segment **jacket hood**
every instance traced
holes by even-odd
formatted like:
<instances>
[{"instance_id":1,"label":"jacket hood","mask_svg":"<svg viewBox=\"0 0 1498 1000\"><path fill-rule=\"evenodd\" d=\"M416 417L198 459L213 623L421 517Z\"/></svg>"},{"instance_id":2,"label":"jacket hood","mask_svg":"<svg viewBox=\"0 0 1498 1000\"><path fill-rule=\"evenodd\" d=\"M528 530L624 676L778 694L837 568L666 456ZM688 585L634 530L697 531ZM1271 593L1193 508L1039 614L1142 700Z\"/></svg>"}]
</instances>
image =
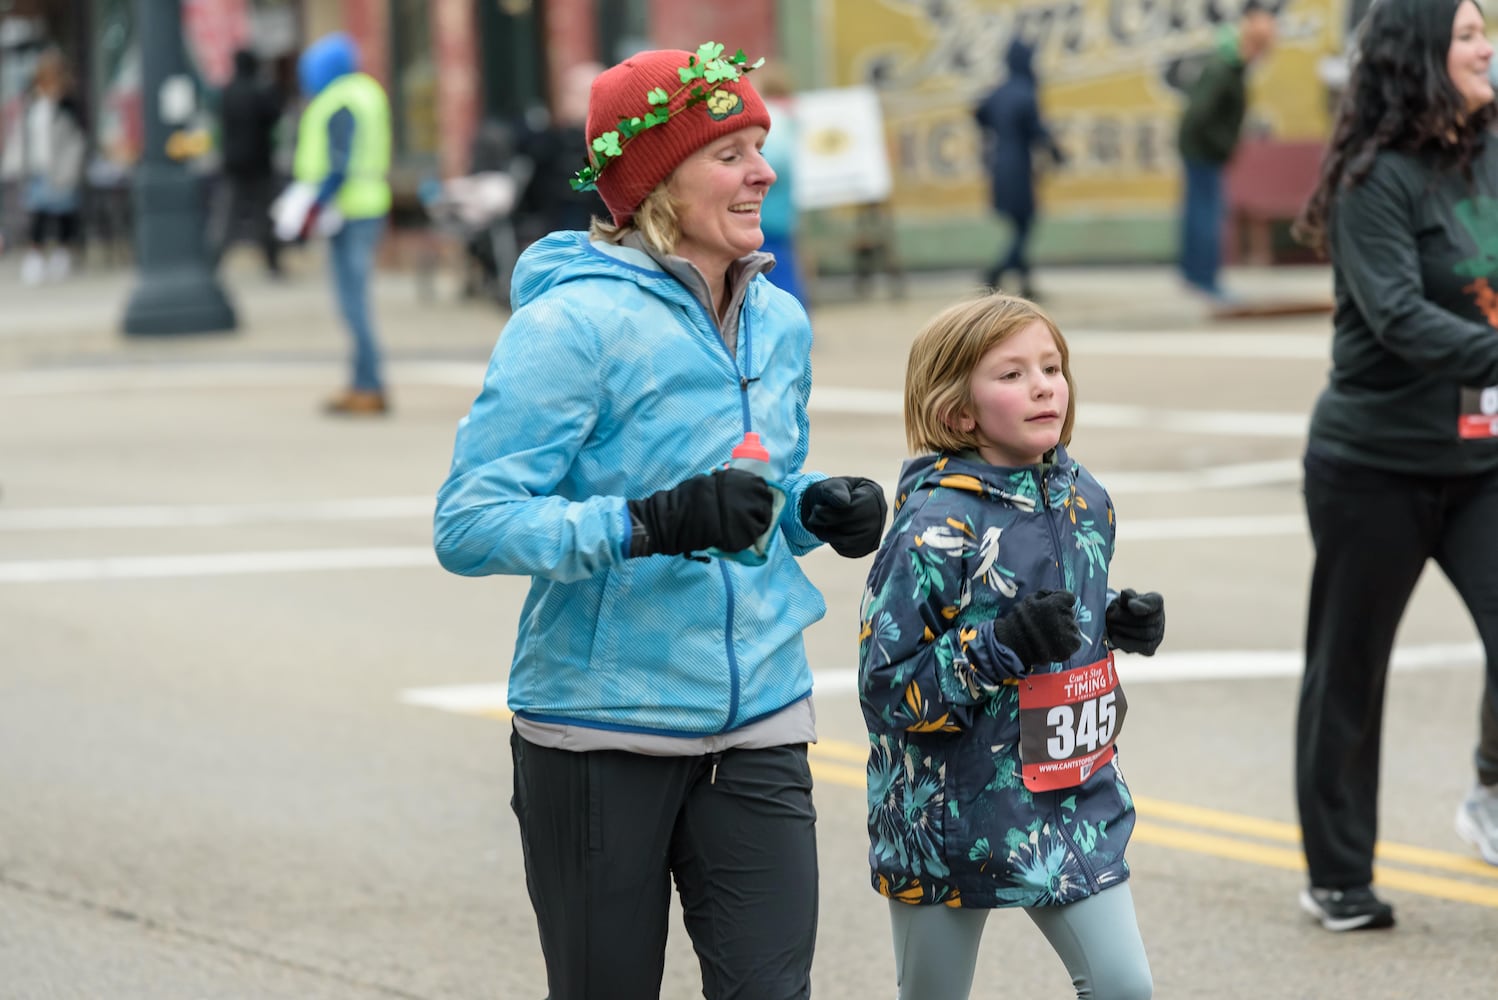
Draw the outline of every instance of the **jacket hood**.
<instances>
[{"instance_id":1,"label":"jacket hood","mask_svg":"<svg viewBox=\"0 0 1498 1000\"><path fill-rule=\"evenodd\" d=\"M943 453L926 455L909 460L902 466L897 493L897 507L902 507L915 494L945 488L970 493L1023 509L1034 509L1038 499L1037 471L1044 478L1051 501L1058 504L1067 498L1076 475L1076 466L1063 447L1059 445L1047 456L1050 460L1034 466L1008 467L995 466L978 459Z\"/></svg>"},{"instance_id":2,"label":"jacket hood","mask_svg":"<svg viewBox=\"0 0 1498 1000\"><path fill-rule=\"evenodd\" d=\"M1005 60L1008 72L1010 77L1020 77L1033 79L1035 74L1033 64L1035 51L1034 46L1020 39L1016 38L1011 41L1006 53Z\"/></svg>"},{"instance_id":3,"label":"jacket hood","mask_svg":"<svg viewBox=\"0 0 1498 1000\"><path fill-rule=\"evenodd\" d=\"M359 64L358 50L353 41L346 33L335 33L324 37L315 42L302 53L298 63L299 80L303 93L308 97L316 96L337 78L357 71Z\"/></svg>"},{"instance_id":4,"label":"jacket hood","mask_svg":"<svg viewBox=\"0 0 1498 1000\"><path fill-rule=\"evenodd\" d=\"M628 247L592 242L583 231L556 231L528 246L517 262L512 281L511 305L517 310L554 288L571 281L589 278L606 278L648 284L660 295L690 303L694 301L690 292L646 254Z\"/></svg>"}]
</instances>

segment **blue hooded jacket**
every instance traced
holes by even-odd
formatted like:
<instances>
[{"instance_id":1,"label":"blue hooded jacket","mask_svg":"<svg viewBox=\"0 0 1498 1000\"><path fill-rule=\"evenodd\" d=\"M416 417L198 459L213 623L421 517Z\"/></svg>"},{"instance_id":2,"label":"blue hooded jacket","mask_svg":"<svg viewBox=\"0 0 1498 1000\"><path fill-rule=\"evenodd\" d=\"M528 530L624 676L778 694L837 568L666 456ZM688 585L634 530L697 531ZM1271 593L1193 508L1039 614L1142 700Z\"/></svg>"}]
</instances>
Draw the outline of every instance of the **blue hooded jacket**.
<instances>
[{"instance_id":1,"label":"blue hooded jacket","mask_svg":"<svg viewBox=\"0 0 1498 1000\"><path fill-rule=\"evenodd\" d=\"M482 390L458 428L451 469L437 497L433 543L442 566L461 575L516 574L534 578L522 610L509 678L510 709L532 720L674 736L697 736L734 730L809 696L812 683L801 632L825 614L825 602L794 559L822 543L799 522L800 496L823 475L801 471L808 447L811 329L802 307L760 275L751 280L742 306L736 352L730 354L714 320L689 289L640 250L590 242L584 232L552 232L526 250L514 270L513 311L493 352ZM788 496L764 566L663 556L629 558L631 526L626 504L722 464L749 430L757 432L771 456L771 477Z\"/></svg>"}]
</instances>

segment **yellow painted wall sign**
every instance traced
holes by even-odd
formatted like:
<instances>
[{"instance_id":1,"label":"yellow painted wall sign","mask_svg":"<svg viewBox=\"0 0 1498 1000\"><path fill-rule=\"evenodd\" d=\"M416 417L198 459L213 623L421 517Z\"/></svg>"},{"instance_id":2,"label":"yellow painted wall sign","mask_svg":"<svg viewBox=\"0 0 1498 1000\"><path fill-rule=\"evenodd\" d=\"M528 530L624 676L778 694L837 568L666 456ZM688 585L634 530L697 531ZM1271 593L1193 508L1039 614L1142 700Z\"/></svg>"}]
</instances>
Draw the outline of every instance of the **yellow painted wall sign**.
<instances>
[{"instance_id":1,"label":"yellow painted wall sign","mask_svg":"<svg viewBox=\"0 0 1498 1000\"><path fill-rule=\"evenodd\" d=\"M1014 36L1034 41L1042 109L1069 157L1067 166L1042 181L1041 195L1050 215L1152 214L1174 210L1180 169L1175 149L1176 123L1184 98L1173 82L1193 73L1198 59L1216 45L1223 25L1235 22L1243 0L837 0L823 0L824 64L833 74L832 86L874 83L881 95L895 184L894 203L902 217L916 221L971 212L988 201L971 108L1002 78L1004 54ZM1329 125L1326 89L1318 75L1318 62L1342 52L1349 0L1278 0L1279 45L1251 71L1248 129L1286 140L1324 139Z\"/></svg>"}]
</instances>

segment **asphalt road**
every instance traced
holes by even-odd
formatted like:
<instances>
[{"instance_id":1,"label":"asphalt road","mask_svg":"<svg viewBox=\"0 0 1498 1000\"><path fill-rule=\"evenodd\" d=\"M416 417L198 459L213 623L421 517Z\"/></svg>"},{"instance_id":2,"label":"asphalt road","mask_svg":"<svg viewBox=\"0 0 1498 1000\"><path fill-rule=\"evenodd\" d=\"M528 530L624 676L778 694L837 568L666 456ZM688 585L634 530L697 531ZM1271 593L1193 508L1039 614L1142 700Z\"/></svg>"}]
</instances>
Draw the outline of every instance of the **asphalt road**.
<instances>
[{"instance_id":1,"label":"asphalt road","mask_svg":"<svg viewBox=\"0 0 1498 1000\"><path fill-rule=\"evenodd\" d=\"M398 410L390 419L349 423L320 416L317 401L339 382L341 348L320 283L309 274L283 289L245 280L238 295L247 326L237 337L122 345L111 329L123 283L105 278L49 300L0 280L0 999L301 1000L541 998L546 990L513 822L502 690L524 580L449 577L430 556L430 505L500 321L482 308L417 304L404 284L380 292ZM1291 783L1291 736L1309 555L1297 487L1305 414L1326 370L1326 318L1214 324L1175 302L1169 276L1146 271L1055 274L1051 301L1071 339L1080 411L1073 451L1113 492L1121 523L1113 582L1166 594L1169 632L1159 657L1121 660L1131 708L1121 757L1139 804L1133 888L1160 998L1394 998L1491 995L1498 964L1498 869L1480 864L1452 832L1453 811L1468 784L1482 669L1471 623L1437 570L1427 574L1403 625L1387 709L1380 885L1399 910L1392 933L1331 936L1297 911L1300 867ZM814 749L822 881L814 995L829 999L894 995L885 903L867 885L861 726L853 685L858 609L867 563L818 552L805 561L830 610L808 634L822 742ZM917 283L906 301L834 302L818 310L811 467L893 481L903 455L899 394L907 346L920 322L965 288L952 280ZM1000 911L989 921L975 997L1069 997L1064 970L1023 915ZM678 923L672 937L663 998L698 996L696 963ZM1256 276L1255 291L1316 291L1323 277Z\"/></svg>"}]
</instances>

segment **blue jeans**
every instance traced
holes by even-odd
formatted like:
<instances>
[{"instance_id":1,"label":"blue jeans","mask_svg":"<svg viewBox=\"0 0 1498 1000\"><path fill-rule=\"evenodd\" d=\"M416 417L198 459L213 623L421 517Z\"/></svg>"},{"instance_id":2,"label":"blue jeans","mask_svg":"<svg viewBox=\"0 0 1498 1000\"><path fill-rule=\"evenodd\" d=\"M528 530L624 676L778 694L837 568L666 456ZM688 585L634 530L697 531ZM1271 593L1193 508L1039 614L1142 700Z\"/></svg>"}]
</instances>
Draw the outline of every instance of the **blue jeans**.
<instances>
[{"instance_id":1,"label":"blue jeans","mask_svg":"<svg viewBox=\"0 0 1498 1000\"><path fill-rule=\"evenodd\" d=\"M1180 268L1188 283L1211 295L1222 295L1218 280L1221 258L1222 223L1224 203L1221 165L1199 161L1185 160L1185 193L1180 250Z\"/></svg>"},{"instance_id":2,"label":"blue jeans","mask_svg":"<svg viewBox=\"0 0 1498 1000\"><path fill-rule=\"evenodd\" d=\"M385 222L383 218L347 220L339 231L331 238L330 257L338 305L353 342L353 366L352 389L364 391L382 391L380 354L371 321L368 298L369 282L373 268L375 251L383 233Z\"/></svg>"}]
</instances>

